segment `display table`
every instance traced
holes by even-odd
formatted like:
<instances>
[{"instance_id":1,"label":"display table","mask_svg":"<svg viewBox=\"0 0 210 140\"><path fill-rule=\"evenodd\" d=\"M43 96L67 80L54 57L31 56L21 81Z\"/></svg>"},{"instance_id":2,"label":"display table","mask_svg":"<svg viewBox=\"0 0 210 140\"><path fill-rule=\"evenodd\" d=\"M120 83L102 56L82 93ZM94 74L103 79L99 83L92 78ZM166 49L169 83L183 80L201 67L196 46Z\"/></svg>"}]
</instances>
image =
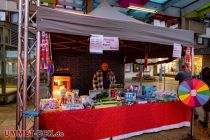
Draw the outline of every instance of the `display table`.
<instances>
[{"instance_id":1,"label":"display table","mask_svg":"<svg viewBox=\"0 0 210 140\"><path fill-rule=\"evenodd\" d=\"M139 105L122 106L102 109L80 110L59 111L51 112L45 112L40 115L40 120L39 122L41 130L50 130L63 132L65 136L60 138L56 137L51 139L79 140L83 140L87 139L89 140L102 139L106 138L113 137L113 139L119 139L150 132L154 132L176 128L190 125L190 108L186 106L182 103L177 101L178 102L159 103L137 104Z\"/></svg>"}]
</instances>

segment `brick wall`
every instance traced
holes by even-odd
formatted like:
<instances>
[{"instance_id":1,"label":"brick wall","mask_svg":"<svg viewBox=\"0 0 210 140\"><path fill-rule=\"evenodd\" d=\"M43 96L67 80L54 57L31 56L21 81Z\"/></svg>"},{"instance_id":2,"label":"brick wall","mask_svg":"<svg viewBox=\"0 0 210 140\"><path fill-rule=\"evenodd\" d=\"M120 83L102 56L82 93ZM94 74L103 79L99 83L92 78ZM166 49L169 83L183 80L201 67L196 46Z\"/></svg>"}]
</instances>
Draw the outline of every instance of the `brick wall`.
<instances>
[{"instance_id":1,"label":"brick wall","mask_svg":"<svg viewBox=\"0 0 210 140\"><path fill-rule=\"evenodd\" d=\"M124 66L123 62L124 58L123 56L111 55L104 55L106 54L101 55L83 54L84 55L72 56L66 55L56 53L53 57L54 58L55 68L55 69L60 68L70 68L70 69L72 76L72 88L81 90L80 91L80 94L83 95L87 95L90 88L91 90L92 88L92 79L95 72L97 70L100 68L101 63L105 61L109 63L110 67L115 74L117 82L118 83L124 83Z\"/></svg>"}]
</instances>

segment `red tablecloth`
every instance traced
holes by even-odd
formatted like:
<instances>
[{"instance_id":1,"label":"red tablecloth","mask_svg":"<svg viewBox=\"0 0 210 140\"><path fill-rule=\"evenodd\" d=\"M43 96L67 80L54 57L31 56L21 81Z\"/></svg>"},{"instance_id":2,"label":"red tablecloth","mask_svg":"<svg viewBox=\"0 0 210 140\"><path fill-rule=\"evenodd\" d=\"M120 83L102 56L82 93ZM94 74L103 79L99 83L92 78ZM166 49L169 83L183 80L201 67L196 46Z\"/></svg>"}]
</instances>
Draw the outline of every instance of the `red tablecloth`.
<instances>
[{"instance_id":1,"label":"red tablecloth","mask_svg":"<svg viewBox=\"0 0 210 140\"><path fill-rule=\"evenodd\" d=\"M58 131L63 132L65 136L61 138L53 138L51 139L79 140L83 140L88 139L88 140L105 138L139 131L168 125L175 124L185 121L190 121L190 108L186 106L180 102L172 102L168 103L153 103L125 106L115 107L102 109L80 110L59 111L53 112L45 112L40 115L40 129Z\"/></svg>"}]
</instances>

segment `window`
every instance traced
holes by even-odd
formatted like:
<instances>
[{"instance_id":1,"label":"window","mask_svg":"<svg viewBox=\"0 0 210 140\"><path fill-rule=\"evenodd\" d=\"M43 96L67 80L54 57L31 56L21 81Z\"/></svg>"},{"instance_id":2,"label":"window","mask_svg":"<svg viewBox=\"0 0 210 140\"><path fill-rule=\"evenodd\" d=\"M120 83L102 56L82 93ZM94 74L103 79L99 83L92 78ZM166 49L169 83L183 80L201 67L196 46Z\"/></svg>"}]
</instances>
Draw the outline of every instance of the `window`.
<instances>
[{"instance_id":1,"label":"window","mask_svg":"<svg viewBox=\"0 0 210 140\"><path fill-rule=\"evenodd\" d=\"M203 42L203 38L199 36L197 36L197 44L201 44L202 46Z\"/></svg>"},{"instance_id":2,"label":"window","mask_svg":"<svg viewBox=\"0 0 210 140\"><path fill-rule=\"evenodd\" d=\"M17 90L17 77L7 77L6 82L6 92L7 94L16 92Z\"/></svg>"},{"instance_id":3,"label":"window","mask_svg":"<svg viewBox=\"0 0 210 140\"><path fill-rule=\"evenodd\" d=\"M3 29L4 28L0 27L0 43L4 42L3 41Z\"/></svg>"},{"instance_id":4,"label":"window","mask_svg":"<svg viewBox=\"0 0 210 140\"><path fill-rule=\"evenodd\" d=\"M6 21L6 13L2 11L0 11L0 21Z\"/></svg>"},{"instance_id":5,"label":"window","mask_svg":"<svg viewBox=\"0 0 210 140\"><path fill-rule=\"evenodd\" d=\"M4 80L0 78L0 96L2 93L2 89L3 85L2 87L3 81Z\"/></svg>"},{"instance_id":6,"label":"window","mask_svg":"<svg viewBox=\"0 0 210 140\"><path fill-rule=\"evenodd\" d=\"M206 38L203 39L204 47L210 47L210 39Z\"/></svg>"},{"instance_id":7,"label":"window","mask_svg":"<svg viewBox=\"0 0 210 140\"><path fill-rule=\"evenodd\" d=\"M129 64L125 64L125 72L131 72L131 63L127 63Z\"/></svg>"},{"instance_id":8,"label":"window","mask_svg":"<svg viewBox=\"0 0 210 140\"><path fill-rule=\"evenodd\" d=\"M172 25L168 28L177 29L178 29L178 24L173 24L175 25Z\"/></svg>"},{"instance_id":9,"label":"window","mask_svg":"<svg viewBox=\"0 0 210 140\"><path fill-rule=\"evenodd\" d=\"M17 47L6 46L6 57L9 58L17 58Z\"/></svg>"},{"instance_id":10,"label":"window","mask_svg":"<svg viewBox=\"0 0 210 140\"><path fill-rule=\"evenodd\" d=\"M4 32L5 42L6 43L10 44L10 39L11 41L10 34L10 30L5 28Z\"/></svg>"},{"instance_id":11,"label":"window","mask_svg":"<svg viewBox=\"0 0 210 140\"><path fill-rule=\"evenodd\" d=\"M139 72L140 70L140 65L136 64L133 64L133 72Z\"/></svg>"},{"instance_id":12,"label":"window","mask_svg":"<svg viewBox=\"0 0 210 140\"><path fill-rule=\"evenodd\" d=\"M3 45L0 45L0 58L1 60L2 56Z\"/></svg>"},{"instance_id":13,"label":"window","mask_svg":"<svg viewBox=\"0 0 210 140\"><path fill-rule=\"evenodd\" d=\"M11 13L11 23L16 24L18 23L18 13Z\"/></svg>"},{"instance_id":14,"label":"window","mask_svg":"<svg viewBox=\"0 0 210 140\"><path fill-rule=\"evenodd\" d=\"M154 22L154 26L166 27L166 25L165 21L156 20L155 18Z\"/></svg>"},{"instance_id":15,"label":"window","mask_svg":"<svg viewBox=\"0 0 210 140\"><path fill-rule=\"evenodd\" d=\"M0 60L0 76L1 78L2 70L2 62Z\"/></svg>"},{"instance_id":16,"label":"window","mask_svg":"<svg viewBox=\"0 0 210 140\"><path fill-rule=\"evenodd\" d=\"M18 32L14 30L11 30L11 44L17 46L18 46Z\"/></svg>"},{"instance_id":17,"label":"window","mask_svg":"<svg viewBox=\"0 0 210 140\"><path fill-rule=\"evenodd\" d=\"M17 75L17 63L15 62L6 62L6 74L9 75Z\"/></svg>"}]
</instances>

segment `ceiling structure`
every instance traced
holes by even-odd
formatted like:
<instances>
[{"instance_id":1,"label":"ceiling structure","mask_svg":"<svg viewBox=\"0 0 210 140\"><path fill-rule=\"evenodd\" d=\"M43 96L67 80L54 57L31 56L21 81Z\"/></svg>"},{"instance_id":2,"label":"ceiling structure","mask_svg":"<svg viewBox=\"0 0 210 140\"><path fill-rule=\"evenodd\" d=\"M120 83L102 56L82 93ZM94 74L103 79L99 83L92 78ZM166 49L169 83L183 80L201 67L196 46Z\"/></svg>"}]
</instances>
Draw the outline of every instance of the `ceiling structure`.
<instances>
[{"instance_id":1,"label":"ceiling structure","mask_svg":"<svg viewBox=\"0 0 210 140\"><path fill-rule=\"evenodd\" d=\"M156 14L165 16L176 17L181 17L183 16L189 18L210 18L210 0L104 0L108 3L113 7L125 14L140 20L146 21L145 20L155 16ZM79 10L84 10L84 8L86 4L86 0L40 0L43 2L51 3L55 3L59 5L64 5L68 7L74 7L74 9ZM132 4L134 4L140 7L142 7L155 10L158 12L156 13L151 13L143 11L136 10L130 9L127 7ZM93 0L93 5L95 9L103 0Z\"/></svg>"},{"instance_id":2,"label":"ceiling structure","mask_svg":"<svg viewBox=\"0 0 210 140\"><path fill-rule=\"evenodd\" d=\"M191 12L184 17L191 18L199 18L201 19L204 18L202 19L206 18L210 19L210 3L209 3L205 5L204 5L201 7L192 12Z\"/></svg>"},{"instance_id":3,"label":"ceiling structure","mask_svg":"<svg viewBox=\"0 0 210 140\"><path fill-rule=\"evenodd\" d=\"M114 7L115 7L120 11L124 13L137 19L144 20L148 19L148 18L152 17L157 14L162 15L164 15L174 17L180 17L185 16L189 18L192 18L188 15L190 14L191 16L193 13L193 18L198 17L198 18L202 17L206 17L209 18L210 16L210 0L105 0L108 2ZM157 11L157 13L152 13L141 11L129 9L127 8L131 2L137 5L142 6L146 8L153 9ZM100 3L96 0L95 2L96 3Z\"/></svg>"},{"instance_id":4,"label":"ceiling structure","mask_svg":"<svg viewBox=\"0 0 210 140\"><path fill-rule=\"evenodd\" d=\"M162 17L164 21L167 15L167 18L170 17L169 19L178 18L180 17L203 19L205 18L210 19L210 0L93 0L93 7L96 8L102 1L106 1L108 3L114 8L125 14L137 19L144 21L148 20L146 19L156 18L156 15L159 15L159 19L161 14L161 19ZM81 10L81 11L85 10L85 7L87 3L87 0L41 0L41 2L46 2L51 4L54 3L65 7L73 7L74 10ZM140 7L141 7L150 9L158 11L155 13L153 13L137 10L127 8L132 4L134 4Z\"/></svg>"}]
</instances>

